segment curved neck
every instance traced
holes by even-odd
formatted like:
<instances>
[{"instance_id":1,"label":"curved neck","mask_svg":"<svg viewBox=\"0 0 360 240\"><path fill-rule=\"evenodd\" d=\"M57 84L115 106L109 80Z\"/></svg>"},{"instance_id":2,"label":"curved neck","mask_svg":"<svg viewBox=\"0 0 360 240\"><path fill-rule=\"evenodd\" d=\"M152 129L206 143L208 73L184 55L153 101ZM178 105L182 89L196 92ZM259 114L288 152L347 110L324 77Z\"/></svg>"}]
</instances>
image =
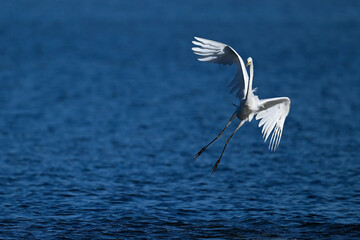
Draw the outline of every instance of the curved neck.
<instances>
[{"instance_id":1,"label":"curved neck","mask_svg":"<svg viewBox=\"0 0 360 240\"><path fill-rule=\"evenodd\" d=\"M251 63L249 67L250 67L250 72L249 70L250 75L248 85L247 96L252 93L252 86L254 71L254 67L252 63Z\"/></svg>"}]
</instances>

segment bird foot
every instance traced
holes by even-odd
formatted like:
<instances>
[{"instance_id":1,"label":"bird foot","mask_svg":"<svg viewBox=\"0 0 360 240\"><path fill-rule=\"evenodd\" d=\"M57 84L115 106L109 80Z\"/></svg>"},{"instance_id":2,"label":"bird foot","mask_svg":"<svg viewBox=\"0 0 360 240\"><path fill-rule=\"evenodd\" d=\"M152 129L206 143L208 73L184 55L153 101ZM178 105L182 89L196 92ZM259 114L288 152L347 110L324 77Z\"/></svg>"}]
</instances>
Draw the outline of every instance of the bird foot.
<instances>
[{"instance_id":1,"label":"bird foot","mask_svg":"<svg viewBox=\"0 0 360 240\"><path fill-rule=\"evenodd\" d=\"M210 173L214 174L215 173L220 162L221 158L220 157L214 165L212 169L212 172Z\"/></svg>"},{"instance_id":2,"label":"bird foot","mask_svg":"<svg viewBox=\"0 0 360 240\"><path fill-rule=\"evenodd\" d=\"M217 165L214 165L211 172L213 175L216 171L217 167Z\"/></svg>"},{"instance_id":3,"label":"bird foot","mask_svg":"<svg viewBox=\"0 0 360 240\"><path fill-rule=\"evenodd\" d=\"M200 157L200 155L204 152L205 148L203 148L194 156L194 160L195 160Z\"/></svg>"}]
</instances>

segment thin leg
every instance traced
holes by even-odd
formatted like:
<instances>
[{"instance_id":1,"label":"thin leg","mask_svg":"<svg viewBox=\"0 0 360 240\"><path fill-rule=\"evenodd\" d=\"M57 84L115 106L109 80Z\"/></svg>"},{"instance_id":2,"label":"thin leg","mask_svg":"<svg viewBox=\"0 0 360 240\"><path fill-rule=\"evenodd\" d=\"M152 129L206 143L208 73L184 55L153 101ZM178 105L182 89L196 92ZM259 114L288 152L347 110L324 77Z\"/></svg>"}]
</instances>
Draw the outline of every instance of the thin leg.
<instances>
[{"instance_id":1,"label":"thin leg","mask_svg":"<svg viewBox=\"0 0 360 240\"><path fill-rule=\"evenodd\" d=\"M204 152L206 148L221 136L226 129L231 123L236 116L234 113L233 115L225 127L220 133L220 134L204 147L194 156L194 160L195 160Z\"/></svg>"},{"instance_id":2,"label":"thin leg","mask_svg":"<svg viewBox=\"0 0 360 240\"><path fill-rule=\"evenodd\" d=\"M229 141L235 133L245 122L245 120L244 120L240 122L238 126L235 130L226 141L225 145L221 154L219 158L215 164L212 169L212 173L214 173L216 170L220 162L224 152Z\"/></svg>"}]
</instances>

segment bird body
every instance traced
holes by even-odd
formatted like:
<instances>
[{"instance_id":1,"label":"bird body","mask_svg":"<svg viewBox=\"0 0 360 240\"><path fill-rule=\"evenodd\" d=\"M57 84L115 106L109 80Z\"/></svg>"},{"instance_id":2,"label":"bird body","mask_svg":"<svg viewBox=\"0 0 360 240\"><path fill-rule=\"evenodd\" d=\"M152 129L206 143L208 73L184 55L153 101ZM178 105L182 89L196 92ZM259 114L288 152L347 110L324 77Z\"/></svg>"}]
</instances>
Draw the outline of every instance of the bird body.
<instances>
[{"instance_id":1,"label":"bird body","mask_svg":"<svg viewBox=\"0 0 360 240\"><path fill-rule=\"evenodd\" d=\"M248 120L249 122L252 120L254 111L255 112L257 112L258 109L257 100L253 98L246 100L242 100L240 101L240 105L238 106L237 107L235 111L236 116L241 120Z\"/></svg>"},{"instance_id":2,"label":"bird body","mask_svg":"<svg viewBox=\"0 0 360 240\"><path fill-rule=\"evenodd\" d=\"M213 167L212 171L215 172L230 139L241 126L247 121L251 121L256 114L256 120L260 120L259 127L262 127L262 131L265 142L272 132L269 147L270 150L275 151L279 145L282 134L283 126L290 109L290 99L286 97L273 98L260 100L254 93L257 89L252 89L253 78L254 74L254 65L251 56L247 60L246 66L239 54L231 47L222 43L206 39L195 37L196 41L192 41L195 46L192 49L194 53L200 56L199 61L204 61L227 65L230 65L236 62L238 66L238 70L232 82L230 83L229 87L231 87L230 93L236 92L236 96L239 98L240 102L226 126L219 135L195 155L195 159L199 157L210 144L220 137L225 130L236 117L241 121L236 129L227 140L220 157ZM249 76L245 67L249 66Z\"/></svg>"}]
</instances>

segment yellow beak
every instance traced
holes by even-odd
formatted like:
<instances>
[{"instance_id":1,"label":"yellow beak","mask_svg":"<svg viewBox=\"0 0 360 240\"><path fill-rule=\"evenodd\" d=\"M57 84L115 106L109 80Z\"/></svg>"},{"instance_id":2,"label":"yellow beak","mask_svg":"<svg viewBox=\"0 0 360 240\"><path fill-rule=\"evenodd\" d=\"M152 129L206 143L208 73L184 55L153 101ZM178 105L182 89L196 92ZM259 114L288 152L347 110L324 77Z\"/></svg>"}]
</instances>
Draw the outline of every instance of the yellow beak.
<instances>
[{"instance_id":1,"label":"yellow beak","mask_svg":"<svg viewBox=\"0 0 360 240\"><path fill-rule=\"evenodd\" d=\"M247 62L246 66L247 68L250 64L250 62Z\"/></svg>"}]
</instances>

